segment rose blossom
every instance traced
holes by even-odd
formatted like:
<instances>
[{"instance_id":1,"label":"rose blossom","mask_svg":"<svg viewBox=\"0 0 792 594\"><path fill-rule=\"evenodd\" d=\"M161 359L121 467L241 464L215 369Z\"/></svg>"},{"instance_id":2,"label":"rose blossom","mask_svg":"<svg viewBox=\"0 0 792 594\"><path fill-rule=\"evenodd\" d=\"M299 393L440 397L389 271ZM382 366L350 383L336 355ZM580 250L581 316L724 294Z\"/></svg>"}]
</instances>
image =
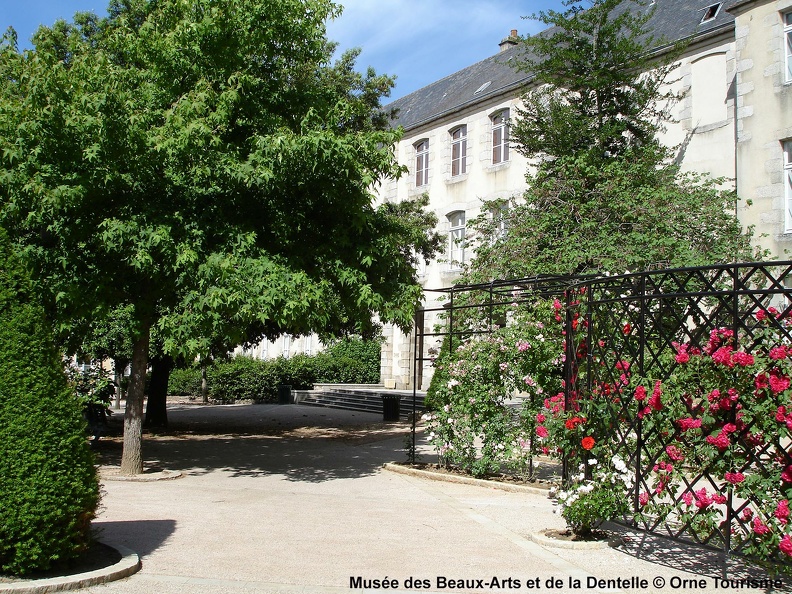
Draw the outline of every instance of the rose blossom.
<instances>
[{"instance_id":1,"label":"rose blossom","mask_svg":"<svg viewBox=\"0 0 792 594\"><path fill-rule=\"evenodd\" d=\"M752 525L753 530L756 534L760 535L764 535L770 533L770 528L765 524L761 520L758 516L753 518Z\"/></svg>"},{"instance_id":2,"label":"rose blossom","mask_svg":"<svg viewBox=\"0 0 792 594\"><path fill-rule=\"evenodd\" d=\"M787 524L789 519L790 511L788 504L788 500L782 500L778 502L774 515L783 525Z\"/></svg>"},{"instance_id":3,"label":"rose blossom","mask_svg":"<svg viewBox=\"0 0 792 594\"><path fill-rule=\"evenodd\" d=\"M787 533L781 540L779 544L779 548L784 554L788 556L792 556L792 539Z\"/></svg>"},{"instance_id":4,"label":"rose blossom","mask_svg":"<svg viewBox=\"0 0 792 594\"><path fill-rule=\"evenodd\" d=\"M769 383L771 390L775 393L780 393L788 389L790 385L790 379L784 375L780 375L774 369L774 373L771 373L769 379Z\"/></svg>"},{"instance_id":5,"label":"rose blossom","mask_svg":"<svg viewBox=\"0 0 792 594\"><path fill-rule=\"evenodd\" d=\"M751 354L740 351L733 353L733 361L737 364L744 367L754 364L754 358Z\"/></svg>"},{"instance_id":6,"label":"rose blossom","mask_svg":"<svg viewBox=\"0 0 792 594\"><path fill-rule=\"evenodd\" d=\"M742 483L745 479L745 474L738 472L733 473L729 472L725 472L724 479L728 482L732 484L738 484Z\"/></svg>"},{"instance_id":7,"label":"rose blossom","mask_svg":"<svg viewBox=\"0 0 792 594\"><path fill-rule=\"evenodd\" d=\"M665 450L671 460L675 461L679 461L684 460L684 456L680 450L676 446L672 445L668 445Z\"/></svg>"},{"instance_id":8,"label":"rose blossom","mask_svg":"<svg viewBox=\"0 0 792 594\"><path fill-rule=\"evenodd\" d=\"M686 431L690 429L699 428L701 427L702 423L701 419L683 418L676 421L682 431Z\"/></svg>"}]
</instances>

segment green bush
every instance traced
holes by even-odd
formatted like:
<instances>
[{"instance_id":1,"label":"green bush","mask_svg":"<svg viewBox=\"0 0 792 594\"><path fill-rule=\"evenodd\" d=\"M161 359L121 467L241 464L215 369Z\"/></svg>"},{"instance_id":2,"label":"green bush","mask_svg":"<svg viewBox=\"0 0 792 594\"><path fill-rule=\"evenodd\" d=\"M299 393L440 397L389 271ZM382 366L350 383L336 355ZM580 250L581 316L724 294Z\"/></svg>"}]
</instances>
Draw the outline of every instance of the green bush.
<instances>
[{"instance_id":1,"label":"green bush","mask_svg":"<svg viewBox=\"0 0 792 594\"><path fill-rule=\"evenodd\" d=\"M172 370L169 377L168 388L168 394L182 396L199 396L201 392L201 373L200 368L191 367L189 368L177 368Z\"/></svg>"},{"instance_id":2,"label":"green bush","mask_svg":"<svg viewBox=\"0 0 792 594\"><path fill-rule=\"evenodd\" d=\"M222 402L233 402L239 400L253 400L259 402L270 400L270 392L277 390L271 384L273 377L266 361L262 361L246 356L238 356L225 361L215 361L207 370L207 376L211 397Z\"/></svg>"},{"instance_id":3,"label":"green bush","mask_svg":"<svg viewBox=\"0 0 792 594\"><path fill-rule=\"evenodd\" d=\"M64 564L85 550L90 542L90 525L99 500L99 488L92 454L87 441L86 426L78 400L68 386L60 355L54 347L51 329L47 326L42 308L36 304L35 294L20 264L12 255L6 239L3 235L0 239L0 341L0 572L22 575Z\"/></svg>"},{"instance_id":4,"label":"green bush","mask_svg":"<svg viewBox=\"0 0 792 594\"><path fill-rule=\"evenodd\" d=\"M381 340L375 339L367 340L356 337L347 337L329 343L324 351L317 355L317 382L324 383L378 383L380 379L381 349Z\"/></svg>"},{"instance_id":5,"label":"green bush","mask_svg":"<svg viewBox=\"0 0 792 594\"><path fill-rule=\"evenodd\" d=\"M220 402L229 403L241 400L252 400L256 402L276 402L278 385L289 385L294 389L311 389L315 383L378 383L380 371L380 341L355 338L346 338L331 343L326 350L313 356L299 354L287 359L281 356L275 359L261 360L242 355L224 360L216 360L207 369L208 391L212 398ZM200 369L192 367L183 369L173 369L169 380L168 393L172 395L199 396L201 387Z\"/></svg>"}]
</instances>

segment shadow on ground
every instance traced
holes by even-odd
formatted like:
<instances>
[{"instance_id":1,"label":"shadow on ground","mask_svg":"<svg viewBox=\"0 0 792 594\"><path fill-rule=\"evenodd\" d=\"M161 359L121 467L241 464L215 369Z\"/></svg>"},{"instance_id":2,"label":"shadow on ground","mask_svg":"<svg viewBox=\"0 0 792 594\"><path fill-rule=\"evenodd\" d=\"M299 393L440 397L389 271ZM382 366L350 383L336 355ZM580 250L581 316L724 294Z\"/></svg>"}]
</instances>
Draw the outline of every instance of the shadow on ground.
<instances>
[{"instance_id":1,"label":"shadow on ground","mask_svg":"<svg viewBox=\"0 0 792 594\"><path fill-rule=\"evenodd\" d=\"M616 549L641 560L713 579L746 580L759 580L771 577L764 568L752 563L747 559L732 555L727 558L723 552L698 545L633 530L621 525L609 523L605 526L608 530L620 535L624 543ZM787 592L792 580L792 576L781 575L776 577L784 582L785 587L780 590L769 588L766 592Z\"/></svg>"},{"instance_id":2,"label":"shadow on ground","mask_svg":"<svg viewBox=\"0 0 792 594\"><path fill-rule=\"evenodd\" d=\"M406 458L403 441L409 433L409 426L403 423L389 424L378 422L376 415L355 415L347 412L310 410L303 412L303 407L282 407L261 405L230 407L179 407L169 411L169 427L167 432L144 435L143 454L146 468L176 470L192 475L200 475L218 471L227 472L233 477L256 477L278 475L288 480L313 483L371 475L379 471L383 463ZM114 466L120 465L122 446L120 432L122 419L120 413L112 419L110 436L101 439L93 446L100 464Z\"/></svg>"},{"instance_id":3,"label":"shadow on ground","mask_svg":"<svg viewBox=\"0 0 792 594\"><path fill-rule=\"evenodd\" d=\"M144 520L122 521L110 521L94 520L91 525L96 538L101 541L125 546L133 550L143 557L149 555L163 545L176 530L176 522L172 520Z\"/></svg>"}]
</instances>

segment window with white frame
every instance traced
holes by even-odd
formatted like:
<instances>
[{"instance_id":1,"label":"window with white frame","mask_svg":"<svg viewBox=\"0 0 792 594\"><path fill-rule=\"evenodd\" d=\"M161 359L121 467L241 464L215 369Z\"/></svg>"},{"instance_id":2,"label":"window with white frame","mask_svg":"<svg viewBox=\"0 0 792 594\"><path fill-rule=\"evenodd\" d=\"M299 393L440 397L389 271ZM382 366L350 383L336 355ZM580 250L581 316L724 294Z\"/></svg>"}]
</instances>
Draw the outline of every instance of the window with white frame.
<instances>
[{"instance_id":1,"label":"window with white frame","mask_svg":"<svg viewBox=\"0 0 792 594\"><path fill-rule=\"evenodd\" d=\"M492 128L492 142L493 146L492 153L492 165L509 161L509 146L508 127L509 109L504 109L491 116Z\"/></svg>"},{"instance_id":2,"label":"window with white frame","mask_svg":"<svg viewBox=\"0 0 792 594\"><path fill-rule=\"evenodd\" d=\"M451 176L458 176L466 173L467 143L467 127L463 125L451 131L452 154L451 163Z\"/></svg>"},{"instance_id":3,"label":"window with white frame","mask_svg":"<svg viewBox=\"0 0 792 594\"><path fill-rule=\"evenodd\" d=\"M792 233L792 139L783 142L784 164L785 206L786 204L785 215L785 233Z\"/></svg>"},{"instance_id":4,"label":"window with white frame","mask_svg":"<svg viewBox=\"0 0 792 594\"><path fill-rule=\"evenodd\" d=\"M415 144L416 156L415 181L416 187L424 186L428 184L429 158L429 143L428 139L419 142Z\"/></svg>"},{"instance_id":5,"label":"window with white frame","mask_svg":"<svg viewBox=\"0 0 792 594\"><path fill-rule=\"evenodd\" d=\"M303 353L307 355L312 355L313 351L313 335L305 335L303 341L304 341L303 348Z\"/></svg>"},{"instance_id":6,"label":"window with white frame","mask_svg":"<svg viewBox=\"0 0 792 594\"><path fill-rule=\"evenodd\" d=\"M792 82L792 11L783 15L784 21L785 56L786 68L786 74L785 78L787 82Z\"/></svg>"},{"instance_id":7,"label":"window with white frame","mask_svg":"<svg viewBox=\"0 0 792 594\"><path fill-rule=\"evenodd\" d=\"M466 220L464 211L456 211L449 214L447 218L450 224L448 238L448 260L450 269L460 269L465 262L465 230Z\"/></svg>"},{"instance_id":8,"label":"window with white frame","mask_svg":"<svg viewBox=\"0 0 792 594\"><path fill-rule=\"evenodd\" d=\"M290 358L291 341L292 342L291 336L287 335L283 335L282 354L284 358Z\"/></svg>"}]
</instances>

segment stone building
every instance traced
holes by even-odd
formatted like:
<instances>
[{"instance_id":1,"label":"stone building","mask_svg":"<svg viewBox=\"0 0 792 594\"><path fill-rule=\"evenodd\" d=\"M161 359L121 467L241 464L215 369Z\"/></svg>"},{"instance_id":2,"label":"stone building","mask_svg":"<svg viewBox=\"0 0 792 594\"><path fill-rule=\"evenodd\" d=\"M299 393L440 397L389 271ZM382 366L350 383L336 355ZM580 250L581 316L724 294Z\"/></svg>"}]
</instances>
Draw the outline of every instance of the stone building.
<instances>
[{"instance_id":1,"label":"stone building","mask_svg":"<svg viewBox=\"0 0 792 594\"><path fill-rule=\"evenodd\" d=\"M668 146L679 147L676 158L684 170L704 172L731 180L743 201L737 212L744 225L754 225L760 247L770 250L773 258L783 258L792 241L792 9L792 0L746 0L734 3L705 0L655 0L650 7L656 10L650 23L654 35L672 41L689 38L690 42L667 83L685 92L685 98L672 108L673 123L669 123L661 138ZM480 214L483 202L506 198L523 193L529 161L509 146L508 121L519 105L520 93L532 83L524 73L514 68L521 50L513 30L493 56L433 83L390 104L399 110L396 123L406 131L396 150L399 162L408 168L409 174L383 185L378 195L382 201L401 201L426 192L439 222L438 231L446 237L446 252L417 272L425 289L452 286L463 263L471 257L460 242L465 237L467 222ZM412 388L413 360L413 338L392 327L386 327L382 361L382 381L387 387ZM424 368L418 388L426 388L432 369ZM429 292L424 305L431 308L439 305ZM428 330L436 321L428 317L421 322Z\"/></svg>"}]
</instances>

